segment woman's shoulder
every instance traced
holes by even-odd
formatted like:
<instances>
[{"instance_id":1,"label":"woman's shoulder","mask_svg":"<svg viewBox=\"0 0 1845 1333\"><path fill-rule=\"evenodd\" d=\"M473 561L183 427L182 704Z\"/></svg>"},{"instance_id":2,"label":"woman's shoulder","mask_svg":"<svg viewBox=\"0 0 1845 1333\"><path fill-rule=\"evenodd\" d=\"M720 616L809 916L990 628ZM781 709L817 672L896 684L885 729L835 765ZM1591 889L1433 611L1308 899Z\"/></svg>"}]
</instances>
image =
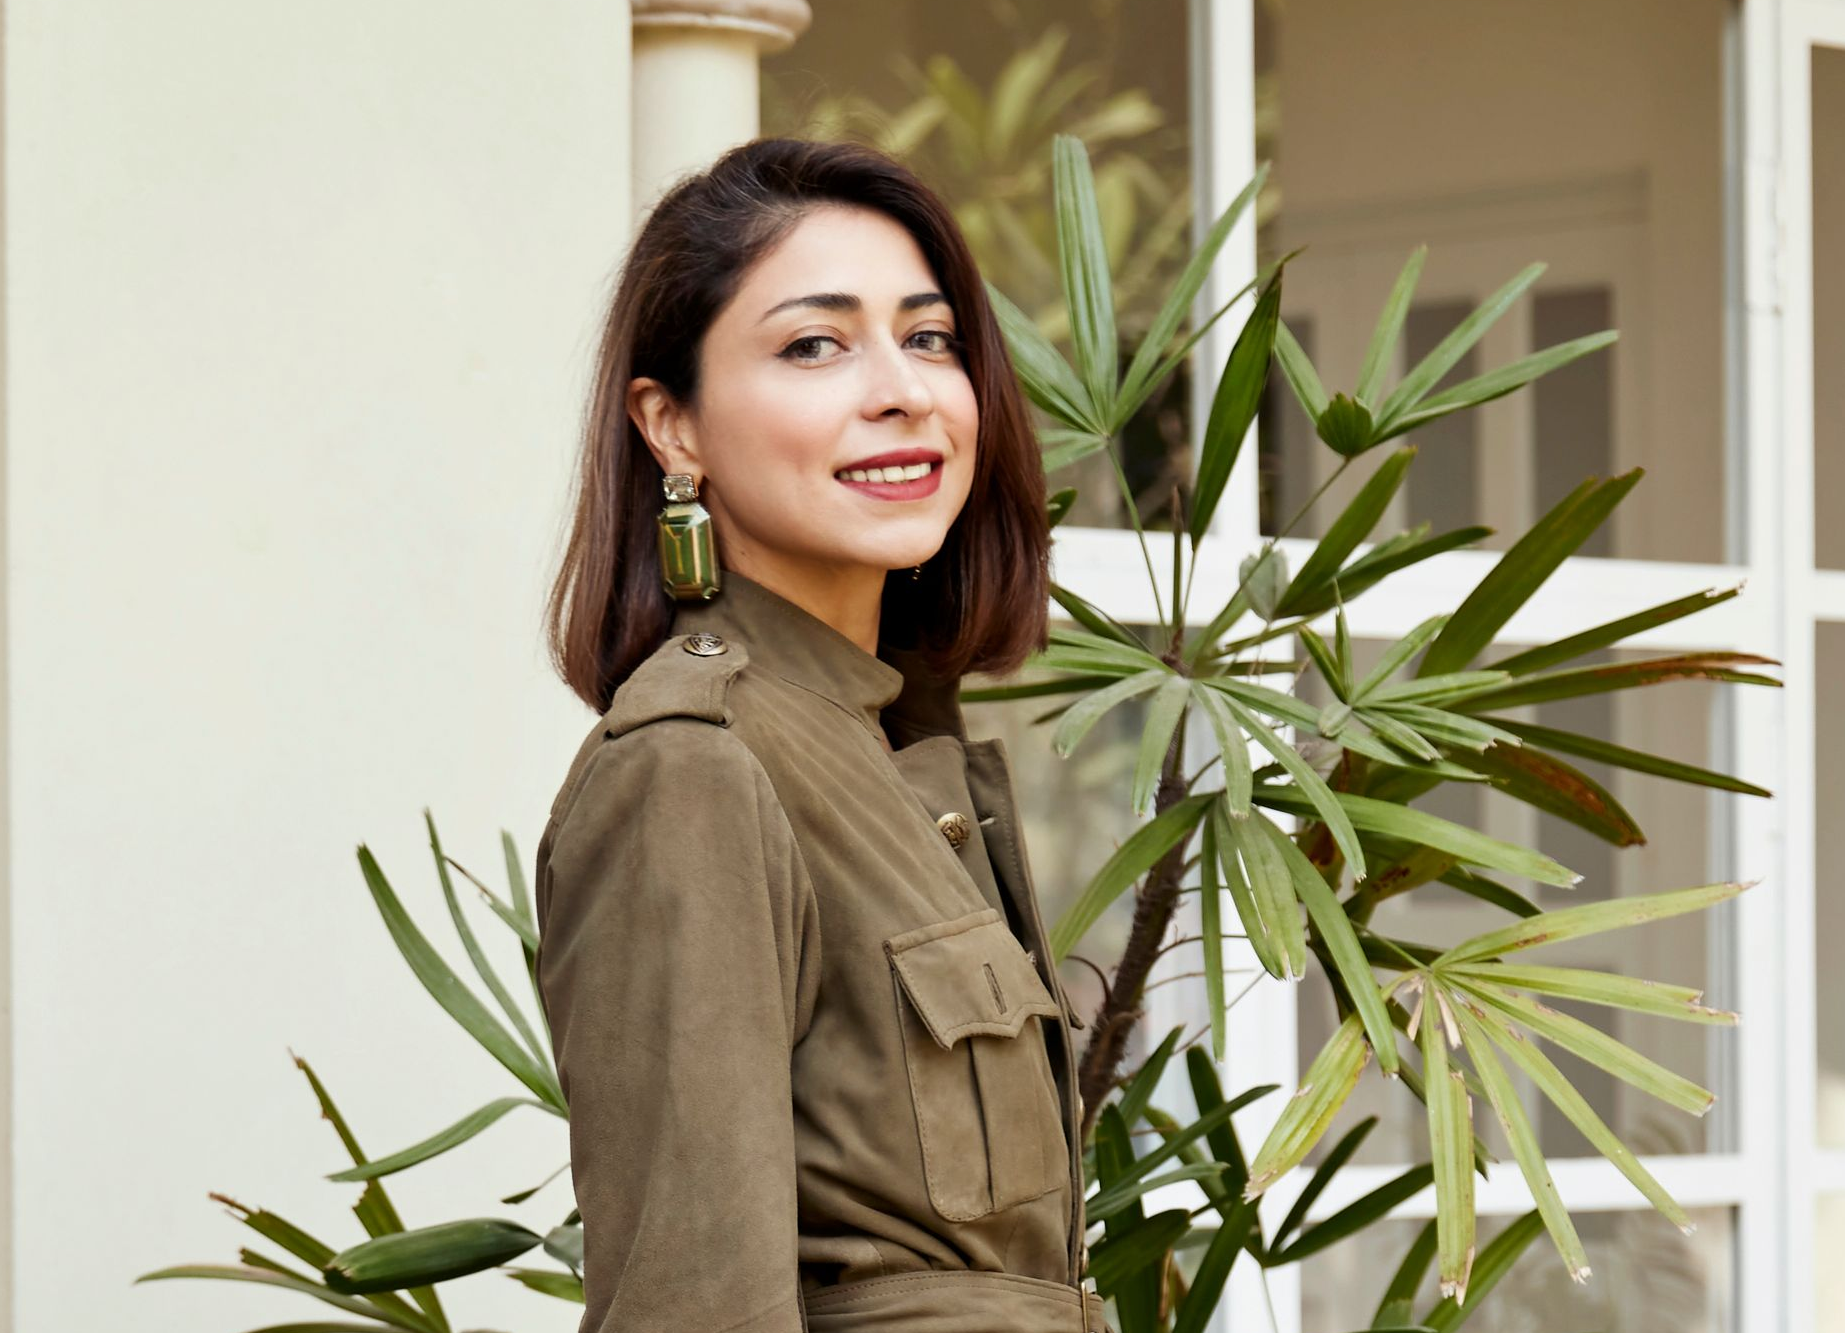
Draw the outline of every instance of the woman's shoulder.
<instances>
[{"instance_id":1,"label":"woman's shoulder","mask_svg":"<svg viewBox=\"0 0 1845 1333\"><path fill-rule=\"evenodd\" d=\"M705 632L671 634L634 668L613 694L610 705L585 736L552 805L551 822L561 825L592 783L599 789L592 806L605 809L611 800L638 799L658 808L693 792L701 799L733 799L776 790L770 774L785 776L783 758L812 744L814 718L832 709L824 699L761 668L752 669L749 647L740 637Z\"/></svg>"},{"instance_id":2,"label":"woman's shoulder","mask_svg":"<svg viewBox=\"0 0 1845 1333\"><path fill-rule=\"evenodd\" d=\"M571 761L551 807L550 820L557 825L565 820L594 772L605 785L619 777L639 789L655 778L666 784L681 770L735 774L754 765L751 756L731 729L730 686L749 659L745 645L708 635L684 634L668 637L628 675L613 695L609 706L587 731Z\"/></svg>"},{"instance_id":3,"label":"woman's shoulder","mask_svg":"<svg viewBox=\"0 0 1845 1333\"><path fill-rule=\"evenodd\" d=\"M600 728L585 743L554 805L551 820L559 841L579 841L619 827L677 841L697 829L743 831L759 822L775 794L765 771L750 748L730 728L691 715L668 713L614 735Z\"/></svg>"},{"instance_id":4,"label":"woman's shoulder","mask_svg":"<svg viewBox=\"0 0 1845 1333\"><path fill-rule=\"evenodd\" d=\"M749 652L743 641L710 633L685 633L668 636L650 655L641 661L617 689L601 721L609 736L616 737L663 718L687 717L728 726L732 685L748 664Z\"/></svg>"},{"instance_id":5,"label":"woman's shoulder","mask_svg":"<svg viewBox=\"0 0 1845 1333\"><path fill-rule=\"evenodd\" d=\"M619 686L599 724L608 737L617 738L665 720L688 719L714 725L768 758L802 737L811 717L827 713L832 705L820 694L788 679L769 666L773 653L753 662L749 644L740 636L707 632L672 634L644 659Z\"/></svg>"}]
</instances>

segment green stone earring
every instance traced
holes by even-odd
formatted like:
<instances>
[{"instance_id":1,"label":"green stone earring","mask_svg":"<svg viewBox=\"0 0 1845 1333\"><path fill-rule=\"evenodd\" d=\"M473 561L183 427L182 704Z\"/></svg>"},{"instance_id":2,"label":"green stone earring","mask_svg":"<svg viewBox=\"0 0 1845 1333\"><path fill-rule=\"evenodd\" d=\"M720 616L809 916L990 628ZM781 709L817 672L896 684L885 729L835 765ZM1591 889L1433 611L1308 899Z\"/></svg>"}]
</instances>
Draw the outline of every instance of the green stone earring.
<instances>
[{"instance_id":1,"label":"green stone earring","mask_svg":"<svg viewBox=\"0 0 1845 1333\"><path fill-rule=\"evenodd\" d=\"M715 551L711 515L697 499L697 480L690 474L665 474L663 483L666 501L658 516L658 543L664 590L676 600L710 600L720 592L720 573Z\"/></svg>"}]
</instances>

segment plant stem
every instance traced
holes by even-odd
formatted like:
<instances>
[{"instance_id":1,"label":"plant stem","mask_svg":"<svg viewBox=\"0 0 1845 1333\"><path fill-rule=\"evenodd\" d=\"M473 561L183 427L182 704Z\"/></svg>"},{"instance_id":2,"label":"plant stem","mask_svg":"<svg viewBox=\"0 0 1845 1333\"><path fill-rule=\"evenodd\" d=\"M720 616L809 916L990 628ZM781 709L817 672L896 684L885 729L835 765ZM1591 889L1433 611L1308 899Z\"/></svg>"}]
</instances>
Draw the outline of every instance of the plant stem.
<instances>
[{"instance_id":1,"label":"plant stem","mask_svg":"<svg viewBox=\"0 0 1845 1333\"><path fill-rule=\"evenodd\" d=\"M1129 517L1137 536L1152 589L1157 621L1162 631L1167 629L1167 621L1159 593L1159 581L1153 567L1145 533L1139 519L1137 506L1128 483L1122 463L1116 452L1115 442L1111 439L1104 452L1108 455Z\"/></svg>"},{"instance_id":2,"label":"plant stem","mask_svg":"<svg viewBox=\"0 0 1845 1333\"><path fill-rule=\"evenodd\" d=\"M1133 1026L1142 1016L1140 1005L1151 969L1157 960L1180 895L1180 882L1187 859L1184 839L1157 861L1135 894L1135 906L1128 939L1107 997L1093 1018L1089 1039L1080 1058L1078 1083L1084 1106L1082 1137L1087 1138L1110 1090L1116 1085ZM1170 742L1154 801L1155 816L1184 797L1183 766L1184 723L1180 723Z\"/></svg>"},{"instance_id":3,"label":"plant stem","mask_svg":"<svg viewBox=\"0 0 1845 1333\"><path fill-rule=\"evenodd\" d=\"M1183 840L1156 863L1135 893L1135 908L1128 939L1107 999L1095 1015L1089 1039L1080 1059L1079 1086L1085 1108L1082 1132L1086 1139L1111 1088L1116 1085L1133 1025L1142 1017L1141 1005L1152 966L1156 961L1182 891L1180 881L1188 861ZM1154 804L1155 815L1169 808L1188 791L1183 776L1184 723L1180 723L1168 750ZM1120 462L1111 446L1108 451L1138 534L1155 602L1159 607L1158 580ZM1321 484L1280 531L1263 544L1265 553L1297 525L1352 461L1346 458ZM1239 596L1248 577L1243 577L1232 597ZM1167 627L1162 609L1161 628ZM1251 574L1261 564L1251 564Z\"/></svg>"}]
</instances>

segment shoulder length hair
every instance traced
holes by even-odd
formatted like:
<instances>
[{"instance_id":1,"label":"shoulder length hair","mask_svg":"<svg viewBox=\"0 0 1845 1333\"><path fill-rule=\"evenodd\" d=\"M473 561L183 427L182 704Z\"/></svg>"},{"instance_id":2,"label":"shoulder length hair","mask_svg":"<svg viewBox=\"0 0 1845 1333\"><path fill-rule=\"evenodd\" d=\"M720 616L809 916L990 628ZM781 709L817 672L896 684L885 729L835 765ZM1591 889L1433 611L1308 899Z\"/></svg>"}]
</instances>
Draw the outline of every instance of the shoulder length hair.
<instances>
[{"instance_id":1,"label":"shoulder length hair","mask_svg":"<svg viewBox=\"0 0 1845 1333\"><path fill-rule=\"evenodd\" d=\"M618 686L669 634L676 604L662 586L655 520L663 500L661 468L625 408L631 379L652 376L683 404L697 403L701 340L750 267L784 238L811 208L824 204L855 205L883 212L913 235L957 315L962 359L978 404L976 466L968 500L918 581L899 570L885 580L880 637L921 651L930 669L946 680L973 670L1007 675L1047 641L1049 527L1042 460L996 317L966 240L947 205L900 162L866 145L770 137L734 146L705 171L681 180L654 205L625 259L604 327L582 435L572 525L545 611L545 638L554 667L576 694L597 711L606 711Z\"/></svg>"}]
</instances>

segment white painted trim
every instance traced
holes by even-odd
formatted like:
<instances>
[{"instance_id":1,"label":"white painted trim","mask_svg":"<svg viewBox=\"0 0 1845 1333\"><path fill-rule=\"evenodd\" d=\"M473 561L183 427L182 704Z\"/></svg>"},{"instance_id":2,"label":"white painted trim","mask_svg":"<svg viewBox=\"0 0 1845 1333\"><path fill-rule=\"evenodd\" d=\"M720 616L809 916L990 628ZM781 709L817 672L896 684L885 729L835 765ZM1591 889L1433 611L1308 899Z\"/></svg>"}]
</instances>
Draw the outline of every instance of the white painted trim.
<instances>
[{"instance_id":1,"label":"white painted trim","mask_svg":"<svg viewBox=\"0 0 1845 1333\"><path fill-rule=\"evenodd\" d=\"M1191 236L1196 247L1213 223L1247 185L1256 170L1254 120L1254 0L1191 0L1189 9L1193 136L1192 141L1194 214ZM1254 302L1246 295L1198 342L1193 364L1206 372L1194 375L1190 384L1191 438L1194 461L1201 449L1218 377ZM1254 278L1256 267L1256 204L1253 200L1227 239L1194 304L1193 328ZM1236 467L1211 523L1210 532L1246 542L1256 533L1257 471L1251 466ZM1252 463L1257 443L1253 425L1239 458Z\"/></svg>"},{"instance_id":2,"label":"white painted trim","mask_svg":"<svg viewBox=\"0 0 1845 1333\"><path fill-rule=\"evenodd\" d=\"M1543 642L1707 588L1722 591L1747 581L1750 570L1731 566L1579 557L1566 563L1508 624L1500 637L1509 642ZM1367 637L1398 636L1428 614L1428 607L1455 607L1501 557L1499 551L1453 551L1392 575L1346 607L1352 634ZM1060 528L1054 555L1054 576L1121 620L1145 622L1152 618L1145 569L1134 533L1128 529ZM1631 636L1622 646L1659 650L1760 648L1776 632L1772 598L1760 582L1751 590L1679 621ZM1258 543L1213 532L1200 547L1199 586L1191 602L1194 615L1214 611L1235 584L1237 564ZM1278 543L1293 568L1298 568L1314 548L1313 541L1289 538ZM1169 555L1164 534L1149 535L1157 569ZM1833 579L1839 599L1845 604L1845 573Z\"/></svg>"},{"instance_id":3,"label":"white painted trim","mask_svg":"<svg viewBox=\"0 0 1845 1333\"><path fill-rule=\"evenodd\" d=\"M1734 1156L1645 1156L1640 1161L1685 1208L1728 1207L1752 1196L1757 1189L1742 1158ZM1609 1163L1599 1157L1553 1160L1550 1171L1568 1208L1581 1212L1651 1211L1651 1204ZM1351 1166L1340 1172L1308 1211L1308 1224L1321 1221L1402 1174L1404 1166ZM1518 1214L1533 1207L1532 1196L1518 1167L1510 1158L1492 1167L1488 1178L1475 1177L1476 1208L1481 1215ZM1183 1182L1148 1193L1145 1204L1149 1212L1175 1207L1198 1207L1205 1199L1193 1182ZM1292 1206L1310 1176L1297 1171L1270 1189L1278 1216ZM1388 1217L1427 1218L1435 1214L1434 1190L1430 1186L1394 1208Z\"/></svg>"},{"instance_id":4,"label":"white painted trim","mask_svg":"<svg viewBox=\"0 0 1845 1333\"><path fill-rule=\"evenodd\" d=\"M1747 1023L1738 1050L1739 1142L1754 1192L1738 1209L1736 1289L1741 1333L1811 1327L1791 1315L1808 1302L1789 1290L1790 1275L1803 1269L1792 1248L1810 1228L1789 1228L1786 1201L1785 1121L1780 1116L1785 1054L1775 1035L1784 1030L1786 998L1779 961L1787 948L1786 905L1779 898L1786 877L1784 811L1789 776L1780 737L1786 725L1786 692L1744 692L1736 701L1736 752L1780 797L1773 805L1743 801L1736 810L1738 855L1749 874L1765 874L1769 880L1736 905L1738 959L1757 962L1739 967L1737 1004ZM1741 270L1726 283L1727 326L1741 341L1734 351L1741 377L1730 385L1742 407L1730 442L1734 450L1727 475L1741 483L1741 519L1732 508L1732 535L1747 538L1746 568L1764 584L1776 631L1757 642L1786 662L1776 587L1783 562L1774 540L1784 484L1776 469L1774 442L1781 439L1780 400L1782 265L1778 203L1781 154L1779 88L1781 0L1744 0L1731 23L1737 124L1727 130L1733 155L1726 162L1726 187L1737 201L1727 211L1740 218L1742 234L1733 241Z\"/></svg>"},{"instance_id":5,"label":"white painted trim","mask_svg":"<svg viewBox=\"0 0 1845 1333\"><path fill-rule=\"evenodd\" d=\"M1811 1178L1815 1195L1845 1193L1845 1151L1834 1149L1816 1151Z\"/></svg>"},{"instance_id":6,"label":"white painted trim","mask_svg":"<svg viewBox=\"0 0 1845 1333\"><path fill-rule=\"evenodd\" d=\"M1766 451L1778 465L1779 491L1773 532L1782 625L1779 654L1789 664L1777 733L1783 747L1780 809L1782 850L1779 916L1784 939L1777 970L1782 990L1781 1035L1779 1227L1784 1239L1785 1327L1800 1333L1818 1327L1815 1215L1818 1194L1835 1171L1839 1154L1822 1152L1816 1140L1817 1058L1816 963L1813 944L1815 889L1817 683L1815 679L1815 618L1837 608L1841 579L1821 576L1814 568L1813 263L1810 50L1817 45L1845 47L1845 6L1811 0L1783 0L1777 44L1778 154L1774 193L1780 304L1779 380L1773 380L1781 418L1778 450Z\"/></svg>"},{"instance_id":7,"label":"white painted trim","mask_svg":"<svg viewBox=\"0 0 1845 1333\"><path fill-rule=\"evenodd\" d=\"M1200 236L1248 182L1255 169L1254 0L1189 0L1189 44L1193 90L1195 238ZM1236 560L1259 543L1256 427L1252 427L1203 544L1187 617L1197 623L1215 611L1234 586ZM1293 996L1260 985L1232 1013L1227 1039L1228 1060L1218 1071L1228 1091L1267 1081L1291 1082L1295 1076ZM1268 1329L1271 1299L1278 1321L1273 1333L1299 1333L1299 1270L1276 1275L1264 1293L1263 1276L1251 1263L1234 1265L1224 1296L1207 1327L1214 1333ZM1201 443L1218 377L1253 302L1246 296L1201 341L1190 393L1194 458ZM1198 311L1205 318L1255 275L1255 207L1253 203L1229 239L1200 296ZM1191 1025L1208 1013L1200 980L1161 988ZM1237 970L1234 986L1259 969L1247 946L1233 940L1226 945L1226 963ZM1101 574L1089 561L1113 552L1101 541L1079 551L1087 574ZM1188 754L1210 742L1209 728L1200 722L1196 740L1188 742ZM1195 894L1181 920L1196 922ZM1177 1105L1189 1103L1189 1091L1179 1090ZM1174 1069L1171 1079L1184 1081L1183 1069Z\"/></svg>"},{"instance_id":8,"label":"white painted trim","mask_svg":"<svg viewBox=\"0 0 1845 1333\"><path fill-rule=\"evenodd\" d=\"M1819 619L1833 621L1845 621L1845 571L1831 570L1815 570L1810 590L1813 613Z\"/></svg>"}]
</instances>

